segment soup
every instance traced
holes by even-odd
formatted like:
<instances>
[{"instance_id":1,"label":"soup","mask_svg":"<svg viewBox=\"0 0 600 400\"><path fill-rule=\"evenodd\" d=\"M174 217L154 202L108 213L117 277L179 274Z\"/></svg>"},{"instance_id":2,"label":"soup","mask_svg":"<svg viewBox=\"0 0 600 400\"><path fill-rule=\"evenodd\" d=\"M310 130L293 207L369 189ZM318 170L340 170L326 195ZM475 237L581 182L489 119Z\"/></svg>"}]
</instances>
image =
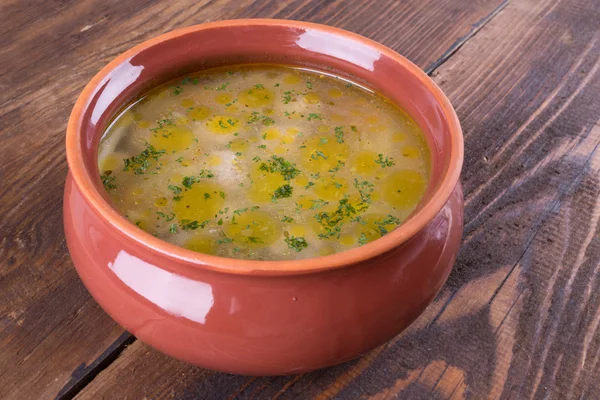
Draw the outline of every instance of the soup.
<instances>
[{"instance_id":1,"label":"soup","mask_svg":"<svg viewBox=\"0 0 600 400\"><path fill-rule=\"evenodd\" d=\"M148 93L123 111L110 125L100 142L98 162L103 184L115 208L138 227L164 240L198 252L234 258L269 260L308 258L335 253L366 244L395 229L416 208L426 189L429 172L429 152L421 132L409 116L381 96L361 86L322 72L272 65L248 65L209 70L167 83Z\"/></svg>"}]
</instances>

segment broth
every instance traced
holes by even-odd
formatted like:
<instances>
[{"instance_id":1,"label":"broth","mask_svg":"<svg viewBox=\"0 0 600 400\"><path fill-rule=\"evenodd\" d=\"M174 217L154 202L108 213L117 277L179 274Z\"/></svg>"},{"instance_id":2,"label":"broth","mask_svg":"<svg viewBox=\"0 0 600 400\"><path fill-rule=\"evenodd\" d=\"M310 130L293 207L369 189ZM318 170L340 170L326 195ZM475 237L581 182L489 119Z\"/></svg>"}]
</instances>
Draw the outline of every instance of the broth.
<instances>
[{"instance_id":1,"label":"broth","mask_svg":"<svg viewBox=\"0 0 600 400\"><path fill-rule=\"evenodd\" d=\"M227 257L266 260L309 258L339 252L368 243L396 228L417 206L427 187L429 172L429 152L422 134L411 118L383 97L361 86L321 72L276 65L246 65L203 71L158 87L128 107L113 121L100 142L98 162L102 181L115 208L140 228L162 239L195 251Z\"/></svg>"}]
</instances>

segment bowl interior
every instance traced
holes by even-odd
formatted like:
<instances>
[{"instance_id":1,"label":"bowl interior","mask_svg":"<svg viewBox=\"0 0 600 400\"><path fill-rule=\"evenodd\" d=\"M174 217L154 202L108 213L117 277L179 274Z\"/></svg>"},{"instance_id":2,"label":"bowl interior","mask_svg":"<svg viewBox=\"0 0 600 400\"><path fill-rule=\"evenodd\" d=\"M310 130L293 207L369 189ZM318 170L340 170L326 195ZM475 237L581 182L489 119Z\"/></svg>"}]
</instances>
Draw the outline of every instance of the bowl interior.
<instances>
[{"instance_id":1,"label":"bowl interior","mask_svg":"<svg viewBox=\"0 0 600 400\"><path fill-rule=\"evenodd\" d=\"M337 29L313 24L271 20L239 20L200 25L165 34L142 44L121 55L102 70L88 85L79 99L72 114L67 135L67 153L70 168L76 181L89 183L90 196L109 202L100 180L97 164L97 151L100 138L113 117L127 104L149 90L165 82L188 73L219 66L249 63L271 63L306 67L338 75L368 87L384 95L408 113L420 127L426 138L431 154L431 169L430 182L424 197L413 214L400 228L363 248L396 235L396 241L402 241L416 232L441 209L457 182L462 162L462 136L456 115L442 92L419 68L386 47L357 35ZM416 222L411 221L418 216L423 208L432 208ZM406 234L398 236L399 230L405 230Z\"/></svg>"}]
</instances>

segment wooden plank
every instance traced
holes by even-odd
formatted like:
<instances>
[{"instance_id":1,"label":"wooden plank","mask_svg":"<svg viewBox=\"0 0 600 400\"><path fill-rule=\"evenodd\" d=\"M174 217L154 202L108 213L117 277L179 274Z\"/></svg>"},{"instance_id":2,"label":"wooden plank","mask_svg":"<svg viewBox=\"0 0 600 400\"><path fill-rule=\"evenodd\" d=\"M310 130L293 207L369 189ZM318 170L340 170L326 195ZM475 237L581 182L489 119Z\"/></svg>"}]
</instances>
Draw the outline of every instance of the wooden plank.
<instances>
[{"instance_id":1,"label":"wooden plank","mask_svg":"<svg viewBox=\"0 0 600 400\"><path fill-rule=\"evenodd\" d=\"M505 0L481 0L477 2L460 2L451 0L398 2L391 0L365 3L358 1L241 1L161 2L146 0L89 0L58 2L26 2L11 0L0 3L0 96L0 174L2 178L0 210L0 343L0 398L49 398L58 395L67 398L76 393L123 350L131 338L98 308L78 280L66 251L62 229L61 202L66 169L63 144L66 121L78 93L95 72L119 53L148 38L175 28L217 19L249 17L269 17L301 19L340 26L379 40L406 55L423 68L439 63L471 36L503 5Z\"/></svg>"},{"instance_id":2,"label":"wooden plank","mask_svg":"<svg viewBox=\"0 0 600 400\"><path fill-rule=\"evenodd\" d=\"M212 373L174 361L136 342L79 394L80 399L108 397L118 389L122 397L248 399L341 398L475 399L518 398L600 398L600 384L597 378L600 367L600 161L600 35L597 31L600 6L595 0L524 0L511 3L434 73L434 78L450 96L463 123L466 139L466 161L463 179L466 195L466 222L464 247L447 285L431 307L405 333L361 359L337 367L293 377L253 378Z\"/></svg>"}]
</instances>

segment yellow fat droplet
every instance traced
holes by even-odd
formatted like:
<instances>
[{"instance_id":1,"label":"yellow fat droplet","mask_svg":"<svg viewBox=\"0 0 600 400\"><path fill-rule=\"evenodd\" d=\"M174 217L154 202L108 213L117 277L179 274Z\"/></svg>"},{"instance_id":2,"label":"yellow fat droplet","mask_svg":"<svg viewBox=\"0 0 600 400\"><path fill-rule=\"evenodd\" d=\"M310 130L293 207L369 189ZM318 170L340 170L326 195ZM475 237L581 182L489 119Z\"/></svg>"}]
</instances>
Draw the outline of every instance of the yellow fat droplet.
<instances>
[{"instance_id":1,"label":"yellow fat droplet","mask_svg":"<svg viewBox=\"0 0 600 400\"><path fill-rule=\"evenodd\" d=\"M371 132L376 133L380 133L385 132L387 128L386 127L385 125L378 125L374 126L371 126L367 129Z\"/></svg>"},{"instance_id":2,"label":"yellow fat droplet","mask_svg":"<svg viewBox=\"0 0 600 400\"><path fill-rule=\"evenodd\" d=\"M320 135L318 136L313 136L304 143L306 147L301 149L301 160L306 169L317 172L326 172L336 167L339 163L347 161L349 150L347 143L339 143L336 138L330 135Z\"/></svg>"},{"instance_id":3,"label":"yellow fat droplet","mask_svg":"<svg viewBox=\"0 0 600 400\"><path fill-rule=\"evenodd\" d=\"M288 151L285 147L280 145L281 146L276 146L273 150L274 153L281 156L282 155L286 154Z\"/></svg>"},{"instance_id":4,"label":"yellow fat droplet","mask_svg":"<svg viewBox=\"0 0 600 400\"><path fill-rule=\"evenodd\" d=\"M344 117L338 114L331 114L330 117L331 120L335 122L344 122Z\"/></svg>"},{"instance_id":5,"label":"yellow fat droplet","mask_svg":"<svg viewBox=\"0 0 600 400\"><path fill-rule=\"evenodd\" d=\"M138 112L134 112L133 114L133 118L135 121L139 121L143 119L143 114L142 114Z\"/></svg>"},{"instance_id":6,"label":"yellow fat droplet","mask_svg":"<svg viewBox=\"0 0 600 400\"><path fill-rule=\"evenodd\" d=\"M341 236L339 240L340 243L345 246L350 246L357 243L357 238L354 236L350 234L341 235Z\"/></svg>"},{"instance_id":7,"label":"yellow fat droplet","mask_svg":"<svg viewBox=\"0 0 600 400\"><path fill-rule=\"evenodd\" d=\"M111 170L113 171L118 169L122 169L122 167L120 168L118 167L123 165L121 160L114 154L108 154L102 161L100 164L100 168L98 168L102 171L107 171Z\"/></svg>"},{"instance_id":8,"label":"yellow fat droplet","mask_svg":"<svg viewBox=\"0 0 600 400\"><path fill-rule=\"evenodd\" d=\"M196 121L200 121L204 120L210 116L212 112L210 108L205 106L198 106L191 110L187 114L189 118Z\"/></svg>"},{"instance_id":9,"label":"yellow fat droplet","mask_svg":"<svg viewBox=\"0 0 600 400\"><path fill-rule=\"evenodd\" d=\"M176 122L177 125L188 125L190 122L191 121L187 118L185 117L181 117L177 119Z\"/></svg>"},{"instance_id":10,"label":"yellow fat droplet","mask_svg":"<svg viewBox=\"0 0 600 400\"><path fill-rule=\"evenodd\" d=\"M137 220L136 222L135 220L135 225L139 228L145 231L147 231L147 222L144 220Z\"/></svg>"},{"instance_id":11,"label":"yellow fat droplet","mask_svg":"<svg viewBox=\"0 0 600 400\"><path fill-rule=\"evenodd\" d=\"M141 120L137 122L137 126L143 129L146 129L150 127L151 126L151 122L147 120Z\"/></svg>"},{"instance_id":12,"label":"yellow fat droplet","mask_svg":"<svg viewBox=\"0 0 600 400\"><path fill-rule=\"evenodd\" d=\"M233 98L230 94L226 93L222 93L215 96L215 102L219 103L220 104L225 104L230 103L233 99Z\"/></svg>"},{"instance_id":13,"label":"yellow fat droplet","mask_svg":"<svg viewBox=\"0 0 600 400\"><path fill-rule=\"evenodd\" d=\"M303 96L303 98L304 102L308 104L316 104L320 102L320 97L317 93L311 92L310 92Z\"/></svg>"},{"instance_id":14,"label":"yellow fat droplet","mask_svg":"<svg viewBox=\"0 0 600 400\"><path fill-rule=\"evenodd\" d=\"M280 223L272 217L266 212L258 210L256 211L248 211L235 216L228 225L226 229L227 235L238 245L250 248L259 248L266 247L274 243L280 237L281 233Z\"/></svg>"},{"instance_id":15,"label":"yellow fat droplet","mask_svg":"<svg viewBox=\"0 0 600 400\"><path fill-rule=\"evenodd\" d=\"M375 175L380 167L380 166L374 161L378 159L378 154L372 151L365 151L367 150L359 152L355 157L353 157L350 162L350 172L357 173L363 175L368 175L370 176Z\"/></svg>"},{"instance_id":16,"label":"yellow fat droplet","mask_svg":"<svg viewBox=\"0 0 600 400\"><path fill-rule=\"evenodd\" d=\"M161 197L156 198L155 202L154 203L156 207L162 207L166 206L168 202L167 198L161 196Z\"/></svg>"},{"instance_id":17,"label":"yellow fat droplet","mask_svg":"<svg viewBox=\"0 0 600 400\"><path fill-rule=\"evenodd\" d=\"M239 108L236 104L232 104L228 106L226 106L225 111L229 113L236 113L239 109Z\"/></svg>"},{"instance_id":18,"label":"yellow fat droplet","mask_svg":"<svg viewBox=\"0 0 600 400\"><path fill-rule=\"evenodd\" d=\"M246 151L249 147L249 141L243 138L236 138L229 142L229 149L235 152L242 152Z\"/></svg>"},{"instance_id":19,"label":"yellow fat droplet","mask_svg":"<svg viewBox=\"0 0 600 400\"><path fill-rule=\"evenodd\" d=\"M400 133L395 133L392 137L392 141L397 142L401 142L406 140L407 139L407 135L403 133L399 132Z\"/></svg>"},{"instance_id":20,"label":"yellow fat droplet","mask_svg":"<svg viewBox=\"0 0 600 400\"><path fill-rule=\"evenodd\" d=\"M322 245L319 249L319 254L322 256L330 255L335 253L335 250L333 246L329 245Z\"/></svg>"},{"instance_id":21,"label":"yellow fat droplet","mask_svg":"<svg viewBox=\"0 0 600 400\"><path fill-rule=\"evenodd\" d=\"M125 112L119 116L114 125L113 129L125 128L131 125L134 121L134 113L130 111Z\"/></svg>"},{"instance_id":22,"label":"yellow fat droplet","mask_svg":"<svg viewBox=\"0 0 600 400\"><path fill-rule=\"evenodd\" d=\"M308 184L309 180L305 175L298 175L294 180L295 183L300 186L305 186Z\"/></svg>"},{"instance_id":23,"label":"yellow fat droplet","mask_svg":"<svg viewBox=\"0 0 600 400\"><path fill-rule=\"evenodd\" d=\"M274 173L260 170L260 166L263 163L254 163L254 166L251 172L252 183L249 192L249 196L252 201L260 203L268 203L272 201L273 194L279 187L283 186L286 182L281 174L276 172Z\"/></svg>"},{"instance_id":24,"label":"yellow fat droplet","mask_svg":"<svg viewBox=\"0 0 600 400\"><path fill-rule=\"evenodd\" d=\"M322 124L317 127L317 130L322 133L326 133L326 132L330 131L330 127L327 125Z\"/></svg>"},{"instance_id":25,"label":"yellow fat droplet","mask_svg":"<svg viewBox=\"0 0 600 400\"><path fill-rule=\"evenodd\" d=\"M420 151L417 147L413 146L404 146L401 150L402 157L403 156L407 158L414 159L420 158L418 157L422 156Z\"/></svg>"},{"instance_id":26,"label":"yellow fat droplet","mask_svg":"<svg viewBox=\"0 0 600 400\"><path fill-rule=\"evenodd\" d=\"M155 131L151 136L149 142L157 149L165 150L169 153L173 151L180 151L188 148L191 144L194 137L193 133L190 128L173 125L167 125Z\"/></svg>"},{"instance_id":27,"label":"yellow fat droplet","mask_svg":"<svg viewBox=\"0 0 600 400\"><path fill-rule=\"evenodd\" d=\"M183 177L181 174L174 174L170 177L170 181L176 183L181 184Z\"/></svg>"},{"instance_id":28,"label":"yellow fat droplet","mask_svg":"<svg viewBox=\"0 0 600 400\"><path fill-rule=\"evenodd\" d=\"M393 173L387 177L382 186L384 199L392 206L396 208L411 208L417 205L424 193L426 188L426 178L420 173L413 170L401 170Z\"/></svg>"},{"instance_id":29,"label":"yellow fat droplet","mask_svg":"<svg viewBox=\"0 0 600 400\"><path fill-rule=\"evenodd\" d=\"M322 199L336 201L342 199L348 190L348 186L347 181L343 178L324 178L326 179L321 179L315 182L314 189L316 195Z\"/></svg>"},{"instance_id":30,"label":"yellow fat droplet","mask_svg":"<svg viewBox=\"0 0 600 400\"><path fill-rule=\"evenodd\" d=\"M191 107L195 104L194 100L190 99L182 99L181 103L180 101L181 106L186 107Z\"/></svg>"},{"instance_id":31,"label":"yellow fat droplet","mask_svg":"<svg viewBox=\"0 0 600 400\"><path fill-rule=\"evenodd\" d=\"M327 94L331 97L338 98L336 97L340 97L344 94L343 93L340 89L336 88L332 88L328 90Z\"/></svg>"},{"instance_id":32,"label":"yellow fat droplet","mask_svg":"<svg viewBox=\"0 0 600 400\"><path fill-rule=\"evenodd\" d=\"M131 189L131 194L135 196L139 196L143 194L143 190L142 189L138 187L135 187Z\"/></svg>"},{"instance_id":33,"label":"yellow fat droplet","mask_svg":"<svg viewBox=\"0 0 600 400\"><path fill-rule=\"evenodd\" d=\"M287 134L281 138L281 143L284 144L290 144L294 142L296 137L293 135Z\"/></svg>"},{"instance_id":34,"label":"yellow fat droplet","mask_svg":"<svg viewBox=\"0 0 600 400\"><path fill-rule=\"evenodd\" d=\"M306 230L304 226L297 224L293 224L288 228L288 232L293 236L299 237L307 235L306 234Z\"/></svg>"},{"instance_id":35,"label":"yellow fat droplet","mask_svg":"<svg viewBox=\"0 0 600 400\"><path fill-rule=\"evenodd\" d=\"M238 130L240 124L238 119L232 116L226 115L216 115L207 121L207 128L212 132L218 134L227 134L232 133Z\"/></svg>"},{"instance_id":36,"label":"yellow fat droplet","mask_svg":"<svg viewBox=\"0 0 600 400\"><path fill-rule=\"evenodd\" d=\"M267 106L273 103L274 97L274 93L266 88L253 86L253 87L243 90L238 94L238 102L243 105L254 108Z\"/></svg>"},{"instance_id":37,"label":"yellow fat droplet","mask_svg":"<svg viewBox=\"0 0 600 400\"><path fill-rule=\"evenodd\" d=\"M195 251L200 253L211 254L216 254L217 246L215 240L209 237L199 235L193 237L189 239L184 243L184 247L190 250Z\"/></svg>"},{"instance_id":38,"label":"yellow fat droplet","mask_svg":"<svg viewBox=\"0 0 600 400\"><path fill-rule=\"evenodd\" d=\"M262 135L265 140L277 140L280 136L281 135L279 130L276 128L272 127L265 130Z\"/></svg>"},{"instance_id":39,"label":"yellow fat droplet","mask_svg":"<svg viewBox=\"0 0 600 400\"><path fill-rule=\"evenodd\" d=\"M181 194L181 200L174 202L174 211L180 221L185 220L202 222L214 218L214 216L223 205L224 200L219 194L222 190L219 186L211 182L206 181L202 181L196 183L189 189Z\"/></svg>"},{"instance_id":40,"label":"yellow fat droplet","mask_svg":"<svg viewBox=\"0 0 600 400\"><path fill-rule=\"evenodd\" d=\"M208 166L216 166L220 165L222 161L221 157L220 157L216 155L209 155L206 162Z\"/></svg>"},{"instance_id":41,"label":"yellow fat droplet","mask_svg":"<svg viewBox=\"0 0 600 400\"><path fill-rule=\"evenodd\" d=\"M376 116L368 116L366 119L366 121L370 124L374 124L378 122L378 117Z\"/></svg>"},{"instance_id":42,"label":"yellow fat droplet","mask_svg":"<svg viewBox=\"0 0 600 400\"><path fill-rule=\"evenodd\" d=\"M289 74L284 77L283 82L286 84L293 85L297 84L301 82L301 79L299 75L295 74Z\"/></svg>"}]
</instances>

